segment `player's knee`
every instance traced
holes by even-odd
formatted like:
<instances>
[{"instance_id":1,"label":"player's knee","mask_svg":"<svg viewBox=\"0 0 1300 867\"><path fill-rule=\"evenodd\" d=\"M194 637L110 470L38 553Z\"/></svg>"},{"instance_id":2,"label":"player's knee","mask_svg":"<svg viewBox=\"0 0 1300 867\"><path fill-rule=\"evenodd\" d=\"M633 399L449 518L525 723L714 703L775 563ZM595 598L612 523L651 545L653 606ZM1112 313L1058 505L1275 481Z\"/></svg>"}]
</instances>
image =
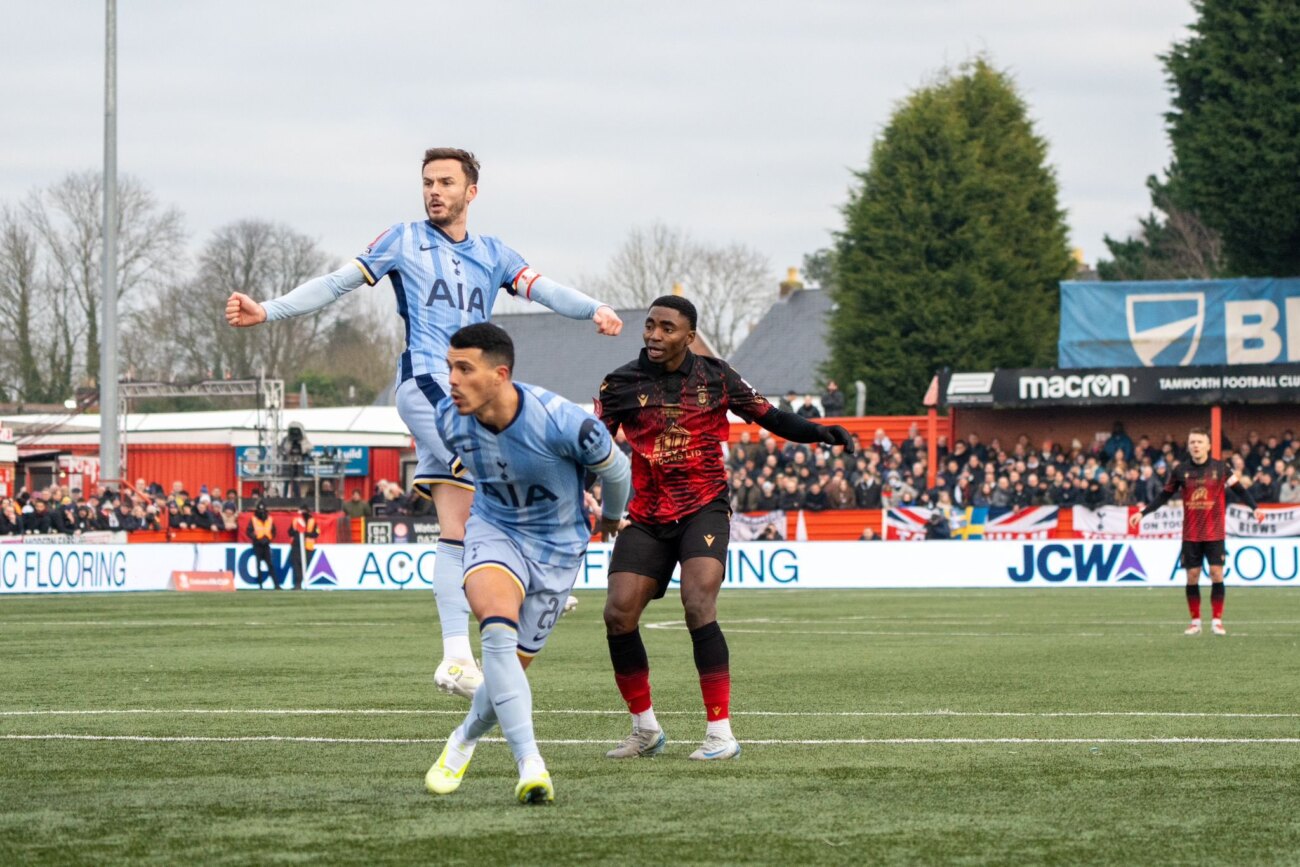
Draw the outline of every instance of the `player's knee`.
<instances>
[{"instance_id":1,"label":"player's knee","mask_svg":"<svg viewBox=\"0 0 1300 867\"><path fill-rule=\"evenodd\" d=\"M604 621L606 626L607 634L612 635L626 634L636 629L639 622L639 611L633 606L622 604L613 599L607 599L604 611Z\"/></svg>"},{"instance_id":2,"label":"player's knee","mask_svg":"<svg viewBox=\"0 0 1300 867\"><path fill-rule=\"evenodd\" d=\"M694 629L707 624L716 620L716 599L705 596L697 597L683 597L683 607L688 628Z\"/></svg>"}]
</instances>

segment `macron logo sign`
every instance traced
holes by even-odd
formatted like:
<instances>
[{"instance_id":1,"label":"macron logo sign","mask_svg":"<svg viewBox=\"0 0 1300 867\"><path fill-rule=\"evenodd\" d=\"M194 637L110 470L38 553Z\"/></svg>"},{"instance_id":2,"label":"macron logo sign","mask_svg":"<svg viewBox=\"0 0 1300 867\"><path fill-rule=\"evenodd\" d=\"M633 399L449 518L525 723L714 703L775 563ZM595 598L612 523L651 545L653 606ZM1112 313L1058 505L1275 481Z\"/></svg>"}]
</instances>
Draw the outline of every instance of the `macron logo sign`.
<instances>
[{"instance_id":1,"label":"macron logo sign","mask_svg":"<svg viewBox=\"0 0 1300 867\"><path fill-rule=\"evenodd\" d=\"M1130 397L1131 387L1128 375L1116 374L1030 376L1021 376L1019 380L1019 399L1024 400L1072 398L1077 399Z\"/></svg>"}]
</instances>

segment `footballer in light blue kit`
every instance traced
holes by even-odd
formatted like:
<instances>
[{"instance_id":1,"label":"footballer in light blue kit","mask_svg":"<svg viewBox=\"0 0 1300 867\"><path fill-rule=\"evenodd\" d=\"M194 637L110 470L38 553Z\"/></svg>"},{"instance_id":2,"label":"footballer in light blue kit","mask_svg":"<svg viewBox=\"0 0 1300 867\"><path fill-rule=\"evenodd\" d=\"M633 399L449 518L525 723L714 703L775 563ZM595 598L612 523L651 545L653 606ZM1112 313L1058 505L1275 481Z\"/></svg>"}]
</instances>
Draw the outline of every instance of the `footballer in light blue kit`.
<instances>
[{"instance_id":1,"label":"footballer in light blue kit","mask_svg":"<svg viewBox=\"0 0 1300 867\"><path fill-rule=\"evenodd\" d=\"M524 670L547 641L576 578L592 531L585 514L583 481L588 470L602 479L603 498L600 530L614 534L620 529L631 486L630 461L614 444L603 422L568 401L545 390L511 380L515 349L505 330L485 322L466 327L452 336L448 356L450 395L438 404L436 422L444 443L455 455L448 468L456 478L472 472L476 491L465 537L464 590L480 626L483 684L473 695L469 712L425 777L426 787L433 794L449 794L458 788L478 740L499 722L520 771L515 796L522 803L545 803L554 800L554 788L533 736L531 690Z\"/></svg>"},{"instance_id":2,"label":"footballer in light blue kit","mask_svg":"<svg viewBox=\"0 0 1300 867\"><path fill-rule=\"evenodd\" d=\"M448 468L451 457L436 431L433 408L448 394L447 357L450 336L464 326L489 320L499 290L540 303L569 318L593 320L601 334L617 335L623 325L611 307L534 272L522 256L495 237L470 234L467 229L467 207L476 196L479 164L472 154L452 147L426 150L422 168L425 221L395 224L379 235L361 255L336 272L305 283L282 297L260 303L239 292L230 295L225 314L230 325L241 327L303 315L322 308L355 289L388 276L395 292L398 312L405 325L405 347L397 366L396 407L416 442L417 462L414 490L434 501L441 528L433 580L443 640L443 658L435 673L435 682L441 690L469 698L482 680L469 642L468 608L461 585L464 530L473 494L472 476L454 476Z\"/></svg>"}]
</instances>

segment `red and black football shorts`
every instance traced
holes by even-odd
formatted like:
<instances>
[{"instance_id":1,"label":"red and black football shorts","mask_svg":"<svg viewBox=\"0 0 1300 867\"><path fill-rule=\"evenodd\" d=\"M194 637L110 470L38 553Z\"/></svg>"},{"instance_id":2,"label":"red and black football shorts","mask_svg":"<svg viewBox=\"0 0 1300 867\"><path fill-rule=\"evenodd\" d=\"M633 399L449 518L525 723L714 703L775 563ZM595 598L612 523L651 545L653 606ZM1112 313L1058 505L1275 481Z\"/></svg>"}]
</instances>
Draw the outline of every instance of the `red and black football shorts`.
<instances>
[{"instance_id":1,"label":"red and black football shorts","mask_svg":"<svg viewBox=\"0 0 1300 867\"><path fill-rule=\"evenodd\" d=\"M1208 561L1209 566L1223 566L1226 560L1225 545L1224 540L1204 541L1190 541L1184 540L1182 544L1181 562L1184 569L1202 568L1203 561Z\"/></svg>"},{"instance_id":2,"label":"red and black football shorts","mask_svg":"<svg viewBox=\"0 0 1300 867\"><path fill-rule=\"evenodd\" d=\"M616 536L609 568L609 573L626 572L647 576L655 580L659 586L654 598L662 598L666 593L676 564L697 557L710 557L725 564L729 538L731 511L725 499L717 499L698 511L676 521L659 524L633 522Z\"/></svg>"}]
</instances>

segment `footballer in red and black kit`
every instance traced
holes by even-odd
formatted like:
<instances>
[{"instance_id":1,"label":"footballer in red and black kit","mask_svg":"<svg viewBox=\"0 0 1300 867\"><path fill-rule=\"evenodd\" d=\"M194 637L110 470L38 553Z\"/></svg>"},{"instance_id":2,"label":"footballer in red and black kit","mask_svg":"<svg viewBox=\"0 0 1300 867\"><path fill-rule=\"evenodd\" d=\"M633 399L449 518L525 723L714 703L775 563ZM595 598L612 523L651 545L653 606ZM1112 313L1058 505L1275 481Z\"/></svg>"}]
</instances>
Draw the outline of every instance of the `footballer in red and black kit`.
<instances>
[{"instance_id":1,"label":"footballer in red and black kit","mask_svg":"<svg viewBox=\"0 0 1300 867\"><path fill-rule=\"evenodd\" d=\"M691 353L698 313L692 303L681 296L663 296L652 303L642 333L645 346L638 359L610 373L601 384L595 410L613 436L622 427L632 450L633 498L629 507L629 521L617 536L611 558L605 620L615 680L633 718L632 734L606 755L612 759L654 755L662 751L666 740L652 709L647 656L638 631L639 619L647 603L664 595L677 565L681 565L680 588L707 715L705 744L690 757L705 760L732 758L741 750L729 726L730 681L728 648L716 617L716 601L725 573L730 520L723 452L729 431L728 411L795 443L821 442L853 451L852 436L841 426L821 426L773 406L723 360Z\"/></svg>"},{"instance_id":2,"label":"footballer in red and black kit","mask_svg":"<svg viewBox=\"0 0 1300 867\"><path fill-rule=\"evenodd\" d=\"M1226 490L1232 487L1255 513L1256 520L1262 522L1264 515L1247 489L1224 462L1210 457L1210 438L1204 430L1197 428L1189 433L1188 443L1189 461L1180 463L1172 469L1163 489L1156 499L1130 518L1130 525L1137 526L1143 518L1168 503L1181 489L1184 509L1181 563L1187 574L1186 597L1192 624L1184 632L1190 635L1199 634L1201 629L1199 580L1203 562L1208 562L1211 576L1212 630L1215 635L1226 635L1222 620L1226 589L1222 579L1226 556L1225 543Z\"/></svg>"}]
</instances>

